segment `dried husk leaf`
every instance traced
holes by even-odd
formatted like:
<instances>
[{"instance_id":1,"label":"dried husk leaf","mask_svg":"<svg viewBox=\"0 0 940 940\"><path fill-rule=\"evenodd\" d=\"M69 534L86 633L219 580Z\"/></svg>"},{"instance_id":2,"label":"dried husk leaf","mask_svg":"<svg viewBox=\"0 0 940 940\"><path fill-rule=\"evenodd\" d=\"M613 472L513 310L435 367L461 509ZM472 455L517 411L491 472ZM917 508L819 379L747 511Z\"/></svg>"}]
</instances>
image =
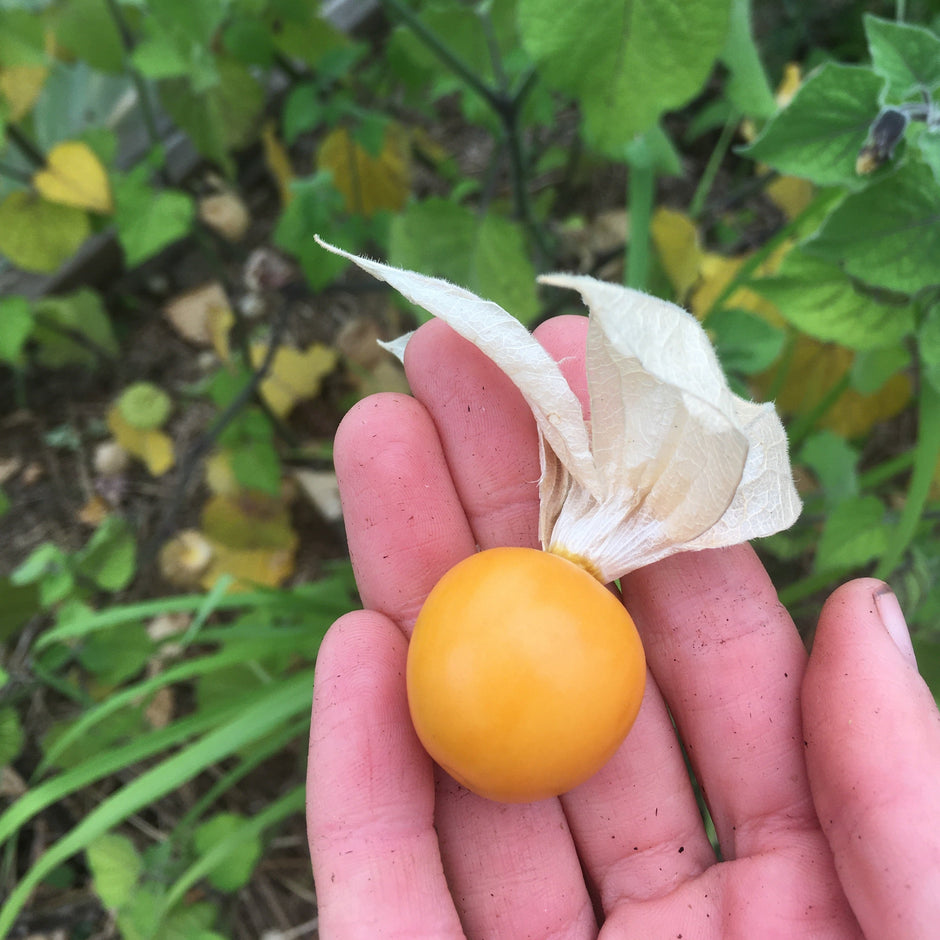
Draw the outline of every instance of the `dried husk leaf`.
<instances>
[{"instance_id":1,"label":"dried husk leaf","mask_svg":"<svg viewBox=\"0 0 940 940\"><path fill-rule=\"evenodd\" d=\"M550 275L541 282L578 290L591 312L586 352L591 419L586 423L580 404L555 362L523 326L499 306L447 282L349 255L322 242L444 321L493 360L519 388L535 415L541 443L540 536L544 548L580 559L605 582L676 552L735 544L788 528L799 514L800 502L792 481L784 429L772 405L749 402L731 393L710 341L694 317L676 305L624 287L584 276Z\"/></svg>"}]
</instances>

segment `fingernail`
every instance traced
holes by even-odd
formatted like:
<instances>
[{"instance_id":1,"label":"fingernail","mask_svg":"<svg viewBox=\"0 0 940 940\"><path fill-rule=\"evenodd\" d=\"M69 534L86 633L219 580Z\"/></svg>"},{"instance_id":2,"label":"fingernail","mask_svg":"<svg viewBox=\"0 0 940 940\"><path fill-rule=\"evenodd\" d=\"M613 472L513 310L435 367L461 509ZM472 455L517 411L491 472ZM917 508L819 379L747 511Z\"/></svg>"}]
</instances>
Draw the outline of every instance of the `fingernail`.
<instances>
[{"instance_id":1,"label":"fingernail","mask_svg":"<svg viewBox=\"0 0 940 940\"><path fill-rule=\"evenodd\" d=\"M886 584L874 593L874 601L881 620L886 630L905 659L916 669L917 663L909 631L899 603L897 597Z\"/></svg>"}]
</instances>

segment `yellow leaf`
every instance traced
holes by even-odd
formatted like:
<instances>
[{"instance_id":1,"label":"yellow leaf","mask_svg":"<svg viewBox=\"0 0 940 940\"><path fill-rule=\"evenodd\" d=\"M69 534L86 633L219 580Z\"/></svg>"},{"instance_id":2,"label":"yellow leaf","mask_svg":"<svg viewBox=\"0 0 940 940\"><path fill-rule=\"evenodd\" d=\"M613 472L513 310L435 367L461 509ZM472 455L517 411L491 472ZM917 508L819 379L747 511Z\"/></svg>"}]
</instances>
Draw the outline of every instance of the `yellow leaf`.
<instances>
[{"instance_id":1,"label":"yellow leaf","mask_svg":"<svg viewBox=\"0 0 940 940\"><path fill-rule=\"evenodd\" d=\"M280 584L292 573L298 537L291 526L288 507L283 499L262 494L242 492L236 496L215 496L204 507L202 515L203 532L212 546L213 558L201 581L204 587L209 587L225 573L234 576L243 588L255 584L275 586Z\"/></svg>"},{"instance_id":2,"label":"yellow leaf","mask_svg":"<svg viewBox=\"0 0 940 940\"><path fill-rule=\"evenodd\" d=\"M293 196L290 185L294 178L294 174L289 155L285 147L277 136L275 122L267 121L262 128L261 137L265 161L278 186L282 206L287 207Z\"/></svg>"},{"instance_id":3,"label":"yellow leaf","mask_svg":"<svg viewBox=\"0 0 940 940\"><path fill-rule=\"evenodd\" d=\"M800 64L795 62L788 62L784 68L784 73L780 83L775 93L775 99L778 107L783 108L791 102L802 82L802 72Z\"/></svg>"},{"instance_id":4,"label":"yellow leaf","mask_svg":"<svg viewBox=\"0 0 940 940\"><path fill-rule=\"evenodd\" d=\"M321 380L335 368L337 355L335 351L321 344L313 344L302 352L289 347L278 348L268 375L261 384L261 392L273 411L280 417L285 417L298 401L315 397L319 390ZM257 369L264 360L267 350L263 343L251 347L252 365Z\"/></svg>"},{"instance_id":5,"label":"yellow leaf","mask_svg":"<svg viewBox=\"0 0 940 940\"><path fill-rule=\"evenodd\" d=\"M54 146L47 155L46 167L34 174L33 183L40 194L49 201L60 204L107 214L113 212L113 203L107 175L101 163L88 145L79 141L67 141Z\"/></svg>"},{"instance_id":6,"label":"yellow leaf","mask_svg":"<svg viewBox=\"0 0 940 940\"><path fill-rule=\"evenodd\" d=\"M786 380L777 392L775 405L782 414L803 414L812 410L853 365L854 354L851 350L832 344L825 344L806 336L800 336L796 341L792 356L787 367ZM911 381L905 374L897 374L873 395L864 395L851 388L846 390L820 420L820 425L850 439L865 435L879 422L889 419L904 410L911 398ZM757 377L754 383L763 398L773 381L774 372Z\"/></svg>"},{"instance_id":7,"label":"yellow leaf","mask_svg":"<svg viewBox=\"0 0 940 940\"><path fill-rule=\"evenodd\" d=\"M791 220L797 217L811 202L815 191L812 183L807 180L792 176L779 176L771 181L765 188L765 192L772 202L783 212L787 219Z\"/></svg>"},{"instance_id":8,"label":"yellow leaf","mask_svg":"<svg viewBox=\"0 0 940 940\"><path fill-rule=\"evenodd\" d=\"M659 208L653 216L651 228L652 237L664 270L673 286L678 303L683 303L691 290L699 279L703 254L697 230L691 219L684 213L666 208Z\"/></svg>"},{"instance_id":9,"label":"yellow leaf","mask_svg":"<svg viewBox=\"0 0 940 940\"><path fill-rule=\"evenodd\" d=\"M718 298L732 281L749 256L727 257L712 253L703 253L701 260L700 271L701 277L688 301L690 309L700 320L708 315ZM744 287L734 290L724 302L724 306L748 310L761 316L774 325L780 325L784 322L773 304L750 289ZM786 254L792 247L792 242L786 241L755 271L757 275L775 273Z\"/></svg>"},{"instance_id":10,"label":"yellow leaf","mask_svg":"<svg viewBox=\"0 0 940 940\"><path fill-rule=\"evenodd\" d=\"M107 424L114 437L124 450L143 461L153 476L160 476L167 472L174 464L175 459L173 441L164 432L155 429L141 430L130 425L122 415L118 406L114 404L107 414Z\"/></svg>"},{"instance_id":11,"label":"yellow leaf","mask_svg":"<svg viewBox=\"0 0 940 940\"><path fill-rule=\"evenodd\" d=\"M382 149L378 156L373 156L355 141L347 128L338 128L329 133L321 144L318 156L318 169L329 171L337 188L343 195L348 210L368 217L383 209L397 211L404 207L409 193L408 147L405 133L399 125L389 124L386 130Z\"/></svg>"},{"instance_id":12,"label":"yellow leaf","mask_svg":"<svg viewBox=\"0 0 940 940\"><path fill-rule=\"evenodd\" d=\"M231 456L229 452L220 450L215 452L206 460L205 467L206 482L211 492L218 495L234 495L241 489L231 465Z\"/></svg>"},{"instance_id":13,"label":"yellow leaf","mask_svg":"<svg viewBox=\"0 0 940 940\"><path fill-rule=\"evenodd\" d=\"M0 97L4 98L8 105L7 120L18 121L30 112L41 92L50 70L44 65L13 65L0 69Z\"/></svg>"}]
</instances>

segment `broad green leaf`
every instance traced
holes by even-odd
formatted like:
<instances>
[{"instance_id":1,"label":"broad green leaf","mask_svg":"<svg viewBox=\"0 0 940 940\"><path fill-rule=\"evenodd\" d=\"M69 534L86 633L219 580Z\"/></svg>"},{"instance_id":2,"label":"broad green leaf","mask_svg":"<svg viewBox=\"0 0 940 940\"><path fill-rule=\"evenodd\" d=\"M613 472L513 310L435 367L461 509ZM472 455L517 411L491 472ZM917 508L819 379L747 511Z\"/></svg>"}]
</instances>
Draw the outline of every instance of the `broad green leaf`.
<instances>
[{"instance_id":1,"label":"broad green leaf","mask_svg":"<svg viewBox=\"0 0 940 940\"><path fill-rule=\"evenodd\" d=\"M78 570L84 575L94 581L97 586L106 591L118 591L127 587L133 578L136 568L136 545L134 535L127 521L118 516L111 515L97 528L77 557Z\"/></svg>"},{"instance_id":2,"label":"broad green leaf","mask_svg":"<svg viewBox=\"0 0 940 940\"><path fill-rule=\"evenodd\" d=\"M290 790L236 830L206 849L205 854L181 876L169 891L166 901L167 906L178 901L197 880L212 870L217 861L238 850L239 842L243 839L259 839L264 828L275 825L290 816L302 812L304 804L304 787L302 784Z\"/></svg>"},{"instance_id":3,"label":"broad green leaf","mask_svg":"<svg viewBox=\"0 0 940 940\"><path fill-rule=\"evenodd\" d=\"M723 366L727 372L749 375L769 368L781 352L785 342L785 332L749 311L735 308L720 308L708 318L708 329L713 332L716 350Z\"/></svg>"},{"instance_id":4,"label":"broad green leaf","mask_svg":"<svg viewBox=\"0 0 940 940\"><path fill-rule=\"evenodd\" d=\"M910 363L910 353L906 344L900 343L891 346L859 351L852 365L850 375L852 388L864 395L871 395L877 392L895 375L907 369Z\"/></svg>"},{"instance_id":5,"label":"broad green leaf","mask_svg":"<svg viewBox=\"0 0 940 940\"><path fill-rule=\"evenodd\" d=\"M820 537L814 563L817 571L841 570L861 566L879 557L887 548L887 530L884 506L877 497L869 495L844 500L830 513Z\"/></svg>"},{"instance_id":6,"label":"broad green leaf","mask_svg":"<svg viewBox=\"0 0 940 940\"><path fill-rule=\"evenodd\" d=\"M856 289L850 280L837 265L795 250L787 254L778 272L773 276L755 281L752 286L760 294L774 303L783 317L809 336L825 341L833 341L852 349L872 349L897 343L914 330L915 316L912 304L894 304L882 303Z\"/></svg>"},{"instance_id":7,"label":"broad green leaf","mask_svg":"<svg viewBox=\"0 0 940 940\"><path fill-rule=\"evenodd\" d=\"M25 740L25 736L16 711L12 706L0 708L0 769L9 764L20 754Z\"/></svg>"},{"instance_id":8,"label":"broad green leaf","mask_svg":"<svg viewBox=\"0 0 940 940\"><path fill-rule=\"evenodd\" d=\"M393 220L390 235L389 262L394 265L445 278L497 303L527 325L539 312L534 270L528 255L524 235L516 224L500 216L480 215L447 200L433 198L409 206ZM422 320L429 316L420 310Z\"/></svg>"},{"instance_id":9,"label":"broad green leaf","mask_svg":"<svg viewBox=\"0 0 940 940\"><path fill-rule=\"evenodd\" d=\"M896 171L871 184L868 188L846 197L825 220L818 234L803 246L806 251L841 267L850 275L867 284L911 294L940 283L940 190L931 170L922 163L909 162Z\"/></svg>"},{"instance_id":10,"label":"broad green leaf","mask_svg":"<svg viewBox=\"0 0 940 940\"><path fill-rule=\"evenodd\" d=\"M36 302L33 308L35 324L33 335L38 345L37 357L42 364L52 369L75 363L91 367L100 364L99 350L102 356L116 357L120 349L100 294L89 288L84 288L72 294L46 297Z\"/></svg>"},{"instance_id":11,"label":"broad green leaf","mask_svg":"<svg viewBox=\"0 0 940 940\"><path fill-rule=\"evenodd\" d=\"M33 330L33 315L29 304L25 297L19 296L0 297L0 361L16 366L21 360L23 346Z\"/></svg>"},{"instance_id":12,"label":"broad green leaf","mask_svg":"<svg viewBox=\"0 0 940 940\"><path fill-rule=\"evenodd\" d=\"M260 839L256 833L250 830L250 822L236 813L218 813L197 828L193 834L194 850L200 855L206 855L215 844L230 837L235 837L231 848L217 864L205 874L209 881L218 890L230 892L236 891L247 883L261 854L262 848ZM238 832L248 830L238 837Z\"/></svg>"},{"instance_id":13,"label":"broad green leaf","mask_svg":"<svg viewBox=\"0 0 940 940\"><path fill-rule=\"evenodd\" d=\"M154 644L150 639L143 624L125 624L106 630L91 634L77 651L77 659L97 680L99 684L108 687L117 686L141 671L154 651Z\"/></svg>"},{"instance_id":14,"label":"broad green leaf","mask_svg":"<svg viewBox=\"0 0 940 940\"><path fill-rule=\"evenodd\" d=\"M863 18L874 70L887 81L886 102L895 104L912 100L923 100L922 95L930 97L940 89L940 37L924 27L882 19L867 13Z\"/></svg>"},{"instance_id":15,"label":"broad green leaf","mask_svg":"<svg viewBox=\"0 0 940 940\"><path fill-rule=\"evenodd\" d=\"M819 482L824 494L827 506L831 507L837 505L847 499L858 495L859 489L857 473L858 452L841 436L831 431L824 430L814 434L807 438L800 450L797 460L808 467Z\"/></svg>"},{"instance_id":16,"label":"broad green leaf","mask_svg":"<svg viewBox=\"0 0 940 940\"><path fill-rule=\"evenodd\" d=\"M74 255L90 233L91 229L87 214L80 209L51 202L27 191L14 191L6 196L0 204L0 254L6 255L13 264L27 271L46 273L52 272Z\"/></svg>"},{"instance_id":17,"label":"broad green leaf","mask_svg":"<svg viewBox=\"0 0 940 940\"><path fill-rule=\"evenodd\" d=\"M820 186L839 184L851 186L861 185L855 169L856 156L868 137L870 125L880 110L879 97L884 81L869 68L827 63L811 74L800 87L790 103L770 120L758 138L742 152L754 159L768 164L782 173L805 178Z\"/></svg>"},{"instance_id":18,"label":"broad green leaf","mask_svg":"<svg viewBox=\"0 0 940 940\"><path fill-rule=\"evenodd\" d=\"M0 577L0 643L10 638L33 616L41 611L39 586L34 582L23 584L15 584L11 577Z\"/></svg>"},{"instance_id":19,"label":"broad green leaf","mask_svg":"<svg viewBox=\"0 0 940 940\"><path fill-rule=\"evenodd\" d=\"M940 302L934 302L928 309L918 332L918 349L925 377L940 391Z\"/></svg>"},{"instance_id":20,"label":"broad green leaf","mask_svg":"<svg viewBox=\"0 0 940 940\"><path fill-rule=\"evenodd\" d=\"M92 875L95 891L105 908L112 912L117 911L129 901L136 888L138 880L143 871L143 862L132 842L127 837L114 833L108 833L99 837L89 844L86 850L86 855Z\"/></svg>"},{"instance_id":21,"label":"broad green leaf","mask_svg":"<svg viewBox=\"0 0 940 940\"><path fill-rule=\"evenodd\" d=\"M41 606L45 608L57 603L67 595L74 585L74 578L68 563L68 556L60 547L50 542L45 542L36 547L10 575L10 582L17 587L32 584L38 584Z\"/></svg>"},{"instance_id":22,"label":"broad green leaf","mask_svg":"<svg viewBox=\"0 0 940 940\"><path fill-rule=\"evenodd\" d=\"M313 176L293 181L290 186L292 197L279 219L274 235L275 244L291 254L298 260L311 287L320 288L329 283L347 266L345 260L322 250L313 240L314 233L334 230L333 219L343 211L343 197L336 188L329 173L317 173Z\"/></svg>"},{"instance_id":23,"label":"broad green leaf","mask_svg":"<svg viewBox=\"0 0 940 940\"><path fill-rule=\"evenodd\" d=\"M119 240L124 251L126 263L132 267L153 256L165 247L189 233L195 216L195 209L192 199L185 193L178 191L154 191L148 180L150 169L143 164L124 176L114 179L115 217Z\"/></svg>"},{"instance_id":24,"label":"broad green leaf","mask_svg":"<svg viewBox=\"0 0 940 940\"><path fill-rule=\"evenodd\" d=\"M247 145L256 135L259 125L258 119L264 106L264 90L248 67L232 60L218 59L215 64L219 77L219 82L212 87L197 92L186 79L170 79L161 83L159 92L162 105L174 120L191 138L198 151L205 157L218 163L227 174L234 175L234 165L230 150Z\"/></svg>"},{"instance_id":25,"label":"broad green leaf","mask_svg":"<svg viewBox=\"0 0 940 940\"><path fill-rule=\"evenodd\" d=\"M752 34L751 17L751 0L732 0L729 30L720 59L730 73L725 89L726 94L736 109L743 114L755 118L769 118L776 109L774 94L769 84Z\"/></svg>"},{"instance_id":26,"label":"broad green leaf","mask_svg":"<svg viewBox=\"0 0 940 940\"><path fill-rule=\"evenodd\" d=\"M731 0L701 0L695 3L675 3L670 0L648 0L642 4L626 0L519 0L518 20L523 46L540 65L540 75L552 87L575 95L583 111L587 142L606 154L620 159L629 140L652 127L664 112L681 106L699 92L726 40Z\"/></svg>"},{"instance_id":27,"label":"broad green leaf","mask_svg":"<svg viewBox=\"0 0 940 940\"><path fill-rule=\"evenodd\" d=\"M0 66L7 67L38 65L46 64L48 57L45 39L45 26L43 19L26 10L0 8Z\"/></svg>"},{"instance_id":28,"label":"broad green leaf","mask_svg":"<svg viewBox=\"0 0 940 940\"><path fill-rule=\"evenodd\" d=\"M54 9L53 20L56 31L56 41L93 68L103 72L118 73L124 68L124 49L119 30L105 0L81 0L80 4L73 2L61 4Z\"/></svg>"}]
</instances>

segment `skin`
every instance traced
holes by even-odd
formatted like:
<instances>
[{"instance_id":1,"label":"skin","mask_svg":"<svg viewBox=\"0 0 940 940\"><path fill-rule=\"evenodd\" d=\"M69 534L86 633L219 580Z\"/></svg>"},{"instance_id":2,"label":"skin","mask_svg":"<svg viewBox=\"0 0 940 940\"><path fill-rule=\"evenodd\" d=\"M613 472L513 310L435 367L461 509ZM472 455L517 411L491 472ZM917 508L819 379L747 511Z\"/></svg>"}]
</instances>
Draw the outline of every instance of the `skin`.
<instances>
[{"instance_id":1,"label":"skin","mask_svg":"<svg viewBox=\"0 0 940 940\"><path fill-rule=\"evenodd\" d=\"M406 640L426 594L444 572L478 546L537 545L537 436L530 412L513 386L489 361L439 321L421 327L409 346L405 365L415 398L387 394L366 399L349 412L337 434L335 455L353 564L365 609L343 616L330 630L318 655L308 781L308 829L322 936L328 940L363 938L735 938L933 937L940 915L940 717L904 640L896 644L879 614L894 600L883 583L866 578L839 587L823 608L810 657L761 564L749 546L677 555L623 578L624 601L642 635L649 663L647 689L638 719L625 744L599 773L563 798L506 806L471 795L433 765L412 732L405 695ZM573 389L586 401L583 361L584 319L563 317L545 323L535 334L561 364ZM717 860L701 821L676 732L683 743L714 820L723 859Z\"/></svg>"}]
</instances>

